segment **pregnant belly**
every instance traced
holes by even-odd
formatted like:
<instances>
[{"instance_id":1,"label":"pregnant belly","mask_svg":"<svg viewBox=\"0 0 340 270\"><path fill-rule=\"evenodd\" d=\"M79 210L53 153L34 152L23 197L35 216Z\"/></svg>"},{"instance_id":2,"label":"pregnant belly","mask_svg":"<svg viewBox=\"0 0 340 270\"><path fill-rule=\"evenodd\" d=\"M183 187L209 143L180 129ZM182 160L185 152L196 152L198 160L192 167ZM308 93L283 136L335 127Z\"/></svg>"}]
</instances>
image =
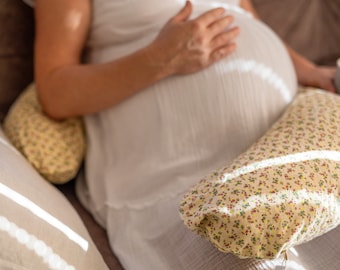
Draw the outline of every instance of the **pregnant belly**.
<instances>
[{"instance_id":1,"label":"pregnant belly","mask_svg":"<svg viewBox=\"0 0 340 270\"><path fill-rule=\"evenodd\" d=\"M101 153L93 156L100 157L101 161L93 160L94 164L104 164L99 168L92 168L99 173L96 178L103 178L112 183L111 179L125 179L113 183L116 190L126 190L114 194L116 202L145 197L151 185L153 190L166 190L171 193L188 187L201 176L229 162L257 140L278 118L293 98L297 87L295 73L289 57L282 43L276 35L263 24L248 17L241 17L236 20L241 29L237 51L225 59L204 70L191 75L170 77L152 86L111 109L87 118L87 127L92 150ZM130 181L135 187L127 189L125 184Z\"/></svg>"},{"instance_id":2,"label":"pregnant belly","mask_svg":"<svg viewBox=\"0 0 340 270\"><path fill-rule=\"evenodd\" d=\"M159 148L167 144L167 151L173 152L174 156L185 149L184 145L192 144L201 148L219 148L226 145L231 153L240 153L266 131L280 115L295 95L296 87L296 78L292 64L285 48L277 36L263 24L250 18L244 18L237 21L241 28L241 34L238 40L238 48L234 54L206 69L194 74L183 76L175 76L162 81L140 93L118 106L104 113L107 123L113 123L115 129L127 128L124 132L124 140L130 139L132 145L144 138L153 138L150 142L154 145L158 140ZM149 145L145 141L143 145Z\"/></svg>"}]
</instances>

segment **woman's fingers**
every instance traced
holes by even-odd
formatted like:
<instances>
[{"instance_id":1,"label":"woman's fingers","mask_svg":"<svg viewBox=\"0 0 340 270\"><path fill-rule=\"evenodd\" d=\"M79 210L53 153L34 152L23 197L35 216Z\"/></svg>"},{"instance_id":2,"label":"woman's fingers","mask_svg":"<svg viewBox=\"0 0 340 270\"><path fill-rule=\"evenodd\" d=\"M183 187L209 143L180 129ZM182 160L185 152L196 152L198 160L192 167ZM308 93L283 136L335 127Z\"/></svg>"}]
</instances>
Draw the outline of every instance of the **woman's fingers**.
<instances>
[{"instance_id":1,"label":"woman's fingers","mask_svg":"<svg viewBox=\"0 0 340 270\"><path fill-rule=\"evenodd\" d=\"M170 20L171 23L179 23L184 22L188 20L191 14L193 9L192 4L190 1L187 1L184 7L172 18Z\"/></svg>"},{"instance_id":2,"label":"woman's fingers","mask_svg":"<svg viewBox=\"0 0 340 270\"><path fill-rule=\"evenodd\" d=\"M300 76L303 77L303 82L301 79L300 82L301 84L307 86L311 86L316 88L320 88L330 92L336 92L334 81L336 71L336 67L314 66L313 67L306 70L302 73L301 72Z\"/></svg>"},{"instance_id":3,"label":"woman's fingers","mask_svg":"<svg viewBox=\"0 0 340 270\"><path fill-rule=\"evenodd\" d=\"M234 20L234 17L229 15L227 16L225 16L215 21L211 24L208 26L210 31L212 35L213 36L214 36L220 33L226 29L230 27Z\"/></svg>"},{"instance_id":4,"label":"woman's fingers","mask_svg":"<svg viewBox=\"0 0 340 270\"><path fill-rule=\"evenodd\" d=\"M229 15L227 16L222 16L225 11L223 8L216 8L205 13L196 19L195 21L202 26L200 31L204 31L205 38L211 46L211 50L213 51L220 47L223 47L234 41L234 39L238 36L240 31L238 27L234 27L231 29L229 29L234 20L234 17Z\"/></svg>"},{"instance_id":5,"label":"woman's fingers","mask_svg":"<svg viewBox=\"0 0 340 270\"><path fill-rule=\"evenodd\" d=\"M319 72L320 76L319 83L319 87L328 91L335 93L336 91L334 80L336 72L336 69L333 67L319 67Z\"/></svg>"},{"instance_id":6,"label":"woman's fingers","mask_svg":"<svg viewBox=\"0 0 340 270\"><path fill-rule=\"evenodd\" d=\"M213 9L192 20L188 20L193 10L192 4L188 1L184 7L174 16L170 20L163 28L153 43L153 47L159 56L160 64L166 66L171 74L187 74L195 72L202 69L227 56L233 52L236 48L234 41L238 34L239 30L237 27L230 29L233 21L233 17L224 15L226 9L222 8Z\"/></svg>"},{"instance_id":7,"label":"woman's fingers","mask_svg":"<svg viewBox=\"0 0 340 270\"><path fill-rule=\"evenodd\" d=\"M210 58L211 63L213 63L226 57L235 51L237 46L234 42L232 42L228 44L213 51Z\"/></svg>"},{"instance_id":8,"label":"woman's fingers","mask_svg":"<svg viewBox=\"0 0 340 270\"><path fill-rule=\"evenodd\" d=\"M203 26L207 27L214 22L219 19L225 13L225 9L220 7L208 11L199 16L195 21Z\"/></svg>"},{"instance_id":9,"label":"woman's fingers","mask_svg":"<svg viewBox=\"0 0 340 270\"><path fill-rule=\"evenodd\" d=\"M234 40L238 37L240 32L240 28L238 27L234 27L231 29L220 33L214 37L211 41L211 46L212 50L215 50L219 48L219 47L223 47L228 44L234 42Z\"/></svg>"}]
</instances>

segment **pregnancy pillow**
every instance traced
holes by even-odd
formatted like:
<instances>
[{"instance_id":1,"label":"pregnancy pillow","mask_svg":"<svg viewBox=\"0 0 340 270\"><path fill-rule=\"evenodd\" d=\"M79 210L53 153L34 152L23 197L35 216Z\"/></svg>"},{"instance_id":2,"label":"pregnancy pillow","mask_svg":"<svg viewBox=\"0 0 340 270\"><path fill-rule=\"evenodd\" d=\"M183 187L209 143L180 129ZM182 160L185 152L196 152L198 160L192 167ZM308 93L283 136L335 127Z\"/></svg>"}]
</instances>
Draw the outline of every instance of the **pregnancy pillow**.
<instances>
[{"instance_id":1,"label":"pregnancy pillow","mask_svg":"<svg viewBox=\"0 0 340 270\"><path fill-rule=\"evenodd\" d=\"M186 193L180 207L180 214L187 227L210 241L222 252L231 252L242 258L249 258L270 259L277 258L291 247L308 241L329 231L337 226L340 222L339 178L340 174L340 97L326 92L311 89L303 93L299 94L284 114L261 139L240 156L231 164L220 169L203 179L190 191Z\"/></svg>"},{"instance_id":2,"label":"pregnancy pillow","mask_svg":"<svg viewBox=\"0 0 340 270\"><path fill-rule=\"evenodd\" d=\"M86 138L82 120L79 118L69 118L62 121L56 121L46 116L43 112L36 93L35 85L32 84L20 95L11 107L4 121L4 131L11 142L46 180L56 184L62 184L74 178L81 166L85 154L86 144Z\"/></svg>"}]
</instances>

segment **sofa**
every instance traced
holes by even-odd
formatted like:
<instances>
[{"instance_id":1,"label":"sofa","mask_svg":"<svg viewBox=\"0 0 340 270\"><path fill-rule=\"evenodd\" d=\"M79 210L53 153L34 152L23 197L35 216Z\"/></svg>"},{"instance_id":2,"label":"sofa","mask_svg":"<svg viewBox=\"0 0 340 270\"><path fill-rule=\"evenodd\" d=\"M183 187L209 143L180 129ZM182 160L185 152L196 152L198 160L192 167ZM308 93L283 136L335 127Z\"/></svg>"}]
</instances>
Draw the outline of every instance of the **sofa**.
<instances>
[{"instance_id":1,"label":"sofa","mask_svg":"<svg viewBox=\"0 0 340 270\"><path fill-rule=\"evenodd\" d=\"M293 48L318 64L335 65L336 60L340 55L340 2L332 0L253 0L255 6L261 18L268 24ZM34 22L33 11L20 0L1 0L0 5L0 121L2 121L11 105L24 88L33 81L33 56ZM80 203L75 194L74 187L74 180L64 185L48 187L44 183L43 188L61 200L64 208L71 208L76 211L66 211L82 218L76 222L86 236L91 247L92 240L94 252L92 263L98 265L103 265L101 259L102 257L109 270L119 270L123 269L118 260L110 248L104 229L99 226ZM5 259L1 256L6 248L1 243L0 248L0 269ZM10 144L2 133L0 139L6 144L10 149ZM0 203L0 218L5 211ZM8 265L3 269L18 269ZM0 153L0 159L7 159L4 155ZM23 164L24 160L20 159L19 164ZM64 202L60 196L68 200ZM45 181L37 176L40 180L33 181ZM54 205L56 209L61 205ZM44 194L47 198L51 195ZM52 204L47 208L53 208ZM32 169L26 168L29 172Z\"/></svg>"},{"instance_id":2,"label":"sofa","mask_svg":"<svg viewBox=\"0 0 340 270\"><path fill-rule=\"evenodd\" d=\"M33 49L34 27L34 18L32 9L19 0L4 0L0 2L0 97L0 121L2 122L6 113L13 102L28 84L33 81ZM69 206L74 208L82 220L90 234L109 269L122 269L121 265L112 252L109 246L104 230L98 225L87 211L82 207L75 194L74 187L74 181L70 183L58 186L50 190L53 194L58 193L67 198L69 202ZM1 249L6 248L0 244L0 261L1 263ZM0 205L0 216L3 211L1 203ZM0 263L0 269L3 265Z\"/></svg>"}]
</instances>

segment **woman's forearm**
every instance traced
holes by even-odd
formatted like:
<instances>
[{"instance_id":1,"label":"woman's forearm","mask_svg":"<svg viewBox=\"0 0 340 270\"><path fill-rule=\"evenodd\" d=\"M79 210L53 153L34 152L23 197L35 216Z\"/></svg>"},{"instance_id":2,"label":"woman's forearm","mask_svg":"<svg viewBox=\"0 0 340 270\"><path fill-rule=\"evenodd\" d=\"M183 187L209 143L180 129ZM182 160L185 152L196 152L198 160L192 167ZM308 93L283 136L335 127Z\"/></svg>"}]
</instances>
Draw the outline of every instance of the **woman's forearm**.
<instances>
[{"instance_id":1,"label":"woman's forearm","mask_svg":"<svg viewBox=\"0 0 340 270\"><path fill-rule=\"evenodd\" d=\"M336 67L319 66L310 61L292 49L287 46L287 49L290 55L297 75L298 83L303 86L309 86L322 89L331 92L335 93L336 91L334 82L336 70Z\"/></svg>"},{"instance_id":2,"label":"woman's forearm","mask_svg":"<svg viewBox=\"0 0 340 270\"><path fill-rule=\"evenodd\" d=\"M81 60L81 55L86 42L91 24L91 0L35 0L36 39L35 44L35 79L40 100L44 110L48 115L56 119L60 119L97 112L120 102L124 99L168 75L163 69L164 59L159 59L159 48L149 46L123 58L105 64L91 65L82 65Z\"/></svg>"},{"instance_id":3,"label":"woman's forearm","mask_svg":"<svg viewBox=\"0 0 340 270\"><path fill-rule=\"evenodd\" d=\"M224 15L225 10L221 8L215 8L204 13L195 19L189 20L193 8L191 2L187 2L185 6L163 27L154 41L144 48L132 54L104 64L92 65L81 65L80 60L80 55L85 42L89 25L90 11L89 0L75 0L71 1L63 0L52 0L48 1L36 0L37 36L35 50L35 76L39 97L45 112L54 119L59 119L98 112L114 105L160 80L174 74L182 75L196 72L226 57L235 50L234 40L238 35L239 31L238 27L233 27L227 31L224 31L233 23L233 16ZM78 14L79 21L76 26L69 24L69 16ZM52 16L48 13L52 10L58 10Z\"/></svg>"},{"instance_id":4,"label":"woman's forearm","mask_svg":"<svg viewBox=\"0 0 340 270\"><path fill-rule=\"evenodd\" d=\"M40 100L46 113L50 116L56 119L62 119L68 117L89 114L105 109L122 101L130 96L160 80L170 75L170 72L160 65L156 55L150 46L137 52L110 63L91 65L66 65L52 71L42 80L37 81L38 92L40 88L45 89L39 92Z\"/></svg>"}]
</instances>

